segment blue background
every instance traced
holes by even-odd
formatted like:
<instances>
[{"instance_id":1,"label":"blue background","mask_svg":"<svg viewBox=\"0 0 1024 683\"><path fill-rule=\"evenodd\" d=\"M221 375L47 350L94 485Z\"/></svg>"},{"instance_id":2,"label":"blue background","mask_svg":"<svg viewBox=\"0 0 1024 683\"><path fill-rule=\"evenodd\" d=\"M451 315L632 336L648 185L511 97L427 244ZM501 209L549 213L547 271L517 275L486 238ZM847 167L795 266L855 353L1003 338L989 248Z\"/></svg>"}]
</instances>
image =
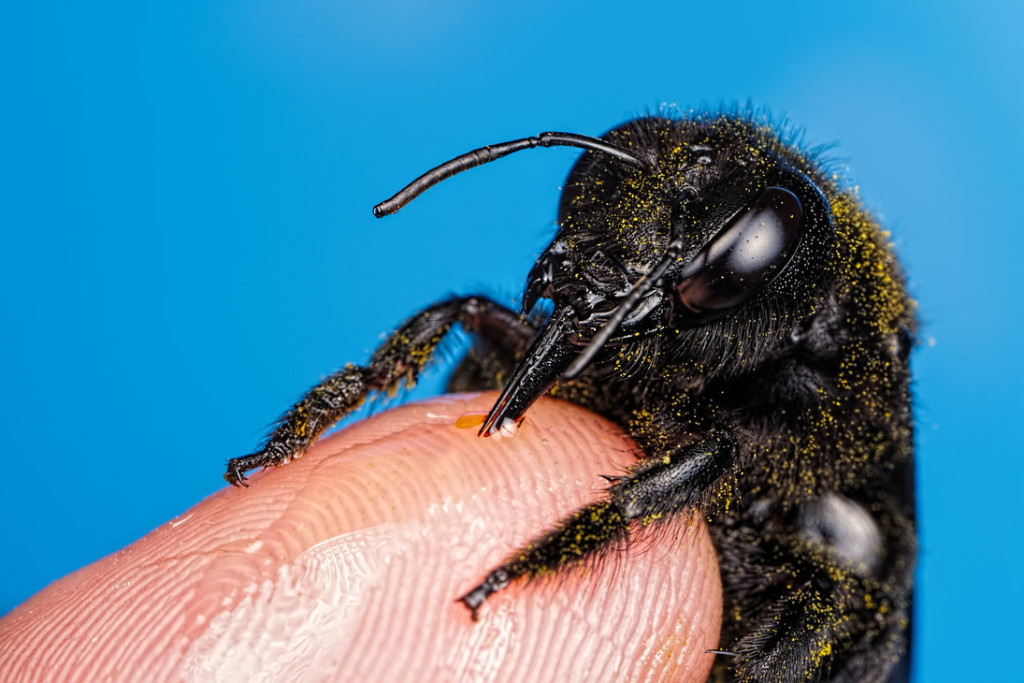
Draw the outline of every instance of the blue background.
<instances>
[{"instance_id":1,"label":"blue background","mask_svg":"<svg viewBox=\"0 0 1024 683\"><path fill-rule=\"evenodd\" d=\"M578 152L565 149L526 152L459 177L428 193L398 216L377 222L369 208L430 166L477 146L553 129L594 135L667 102L685 107L752 102L803 126L810 144L832 143L865 200L893 231L925 324L916 360L921 551L917 629L917 680L973 678L979 666L999 677L1007 643L1017 642L1022 607L1019 427L1021 408L1020 313L1022 236L1024 16L1019 4L943 3L903 9L892 3L723 4L557 3L522 0L507 10L480 3L383 1L348 10L323 1L284 2L60 3L6 1L0 7L0 432L3 436L0 614L53 580L132 541L222 485L223 461L252 449L267 426L303 389L346 362L364 360L382 334L415 309L450 293L483 290L511 303L536 255L552 235L558 188Z\"/></svg>"}]
</instances>

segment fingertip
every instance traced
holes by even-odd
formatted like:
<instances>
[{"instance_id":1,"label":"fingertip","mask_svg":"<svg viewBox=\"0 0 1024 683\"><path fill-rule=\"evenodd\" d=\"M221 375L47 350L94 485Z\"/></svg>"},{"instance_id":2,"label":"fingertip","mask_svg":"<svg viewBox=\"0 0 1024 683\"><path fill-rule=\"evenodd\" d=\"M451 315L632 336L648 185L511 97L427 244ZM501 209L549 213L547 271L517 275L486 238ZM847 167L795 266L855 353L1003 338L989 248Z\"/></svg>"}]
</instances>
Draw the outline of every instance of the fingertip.
<instances>
[{"instance_id":1,"label":"fingertip","mask_svg":"<svg viewBox=\"0 0 1024 683\"><path fill-rule=\"evenodd\" d=\"M651 542L640 542L590 567L529 585L515 584L474 609L456 600L509 553L600 493L603 474L621 472L634 461L633 446L609 423L573 405L552 400L538 402L514 437L478 439L464 417L488 411L493 394L444 398L383 413L331 437L288 466L252 475L251 488L227 487L129 547L54 584L0 622L0 659L28 680L41 672L70 671L87 678L194 676L234 681L255 675L308 676L339 680L420 680L425 677L504 680L680 679L684 675L706 678L720 620L721 595L713 549L700 520L676 520Z\"/></svg>"}]
</instances>

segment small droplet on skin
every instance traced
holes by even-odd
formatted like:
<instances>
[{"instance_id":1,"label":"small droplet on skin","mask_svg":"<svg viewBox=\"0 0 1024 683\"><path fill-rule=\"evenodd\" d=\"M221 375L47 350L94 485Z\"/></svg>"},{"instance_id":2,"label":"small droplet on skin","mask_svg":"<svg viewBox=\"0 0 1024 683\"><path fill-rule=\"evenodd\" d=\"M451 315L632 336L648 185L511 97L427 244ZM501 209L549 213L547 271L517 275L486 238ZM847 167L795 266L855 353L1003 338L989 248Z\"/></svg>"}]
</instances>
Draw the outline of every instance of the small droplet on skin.
<instances>
[{"instance_id":1,"label":"small droplet on skin","mask_svg":"<svg viewBox=\"0 0 1024 683\"><path fill-rule=\"evenodd\" d=\"M486 418L486 414L471 414L467 415L464 415L456 419L455 426L460 429L465 429L477 427L483 424Z\"/></svg>"},{"instance_id":2,"label":"small droplet on skin","mask_svg":"<svg viewBox=\"0 0 1024 683\"><path fill-rule=\"evenodd\" d=\"M176 528L190 519L192 515L190 514L183 517L179 517L172 520L168 523L172 528Z\"/></svg>"},{"instance_id":3,"label":"small droplet on skin","mask_svg":"<svg viewBox=\"0 0 1024 683\"><path fill-rule=\"evenodd\" d=\"M503 436L511 438L515 435L519 424L514 420L509 418L505 418L500 427L500 431Z\"/></svg>"}]
</instances>

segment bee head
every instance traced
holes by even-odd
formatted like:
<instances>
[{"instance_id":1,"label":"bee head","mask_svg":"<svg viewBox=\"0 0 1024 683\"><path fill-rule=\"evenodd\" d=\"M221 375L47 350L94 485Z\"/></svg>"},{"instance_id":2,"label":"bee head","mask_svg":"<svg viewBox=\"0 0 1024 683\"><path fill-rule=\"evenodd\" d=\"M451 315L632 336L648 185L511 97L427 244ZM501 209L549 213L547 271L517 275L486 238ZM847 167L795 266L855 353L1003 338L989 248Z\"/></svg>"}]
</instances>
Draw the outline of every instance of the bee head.
<instances>
[{"instance_id":1,"label":"bee head","mask_svg":"<svg viewBox=\"0 0 1024 683\"><path fill-rule=\"evenodd\" d=\"M721 117L712 120L647 117L626 124L597 139L554 132L477 150L439 166L375 209L376 214L390 213L439 180L508 153L535 146L570 145L586 149L568 176L559 205L559 231L530 271L522 300L528 314L541 299L551 300L554 310L504 388L481 433L495 433L506 420L515 420L556 381L575 377L591 364L613 359L621 346L669 338L676 357L700 348L702 373L734 371L743 361L736 348L747 348L751 358L771 345L796 320L809 316L830 287L835 238L827 199L812 178L816 173L803 156L783 144L770 130L746 120ZM736 335L749 337L737 345Z\"/></svg>"}]
</instances>

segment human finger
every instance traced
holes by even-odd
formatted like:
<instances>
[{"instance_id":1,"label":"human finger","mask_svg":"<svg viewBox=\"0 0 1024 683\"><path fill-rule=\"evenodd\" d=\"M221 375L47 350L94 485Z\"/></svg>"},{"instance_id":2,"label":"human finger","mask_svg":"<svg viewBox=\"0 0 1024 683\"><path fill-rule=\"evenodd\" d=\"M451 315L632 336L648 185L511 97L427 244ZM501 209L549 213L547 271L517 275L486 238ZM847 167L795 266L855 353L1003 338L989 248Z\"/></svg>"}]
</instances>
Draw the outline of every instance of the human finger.
<instances>
[{"instance_id":1,"label":"human finger","mask_svg":"<svg viewBox=\"0 0 1024 683\"><path fill-rule=\"evenodd\" d=\"M464 418L487 412L494 394L446 397L382 413L326 439L288 466L252 476L250 489L223 489L128 547L53 584L0 621L0 659L16 679L191 678L208 680L590 680L705 680L721 621L721 590L713 550L702 523L692 518L672 521L643 542L607 554L602 562L531 585L516 584L490 598L476 624L456 599L513 550L600 494L603 474L620 474L634 459L633 445L611 424L573 404L547 399L537 402L514 438L479 439Z\"/></svg>"}]
</instances>

